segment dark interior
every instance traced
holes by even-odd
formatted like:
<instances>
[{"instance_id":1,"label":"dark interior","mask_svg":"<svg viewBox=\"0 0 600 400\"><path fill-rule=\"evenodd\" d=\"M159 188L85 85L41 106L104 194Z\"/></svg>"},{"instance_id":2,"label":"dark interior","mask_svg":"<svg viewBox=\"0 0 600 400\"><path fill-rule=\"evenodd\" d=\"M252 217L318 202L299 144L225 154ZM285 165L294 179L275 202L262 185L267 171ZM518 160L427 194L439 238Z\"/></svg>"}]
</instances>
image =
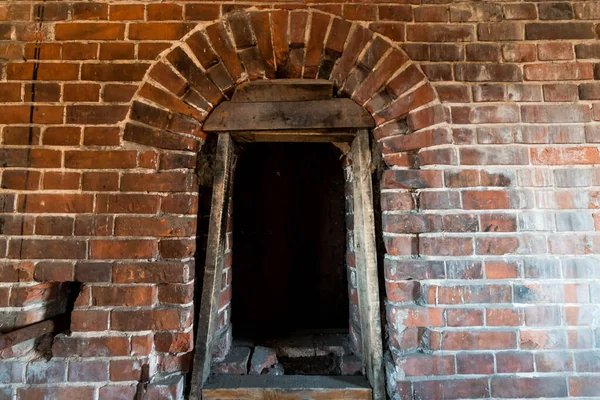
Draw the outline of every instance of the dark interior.
<instances>
[{"instance_id":1,"label":"dark interior","mask_svg":"<svg viewBox=\"0 0 600 400\"><path fill-rule=\"evenodd\" d=\"M345 246L344 178L338 150L332 144L290 143L252 143L246 145L238 160L234 179L233 212L234 229L233 246L233 295L232 321L235 337L263 339L283 336L299 332L317 332L342 329L347 330L349 313L347 282L344 262Z\"/></svg>"}]
</instances>

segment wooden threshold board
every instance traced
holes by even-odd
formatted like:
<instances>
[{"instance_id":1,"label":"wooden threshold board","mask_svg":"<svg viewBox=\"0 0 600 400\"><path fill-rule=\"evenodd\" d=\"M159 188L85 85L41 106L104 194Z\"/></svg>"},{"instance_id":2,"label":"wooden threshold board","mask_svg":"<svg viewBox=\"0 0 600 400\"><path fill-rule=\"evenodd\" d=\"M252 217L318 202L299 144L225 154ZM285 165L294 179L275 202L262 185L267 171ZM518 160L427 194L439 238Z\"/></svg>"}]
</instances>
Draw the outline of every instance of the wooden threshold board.
<instances>
[{"instance_id":1,"label":"wooden threshold board","mask_svg":"<svg viewBox=\"0 0 600 400\"><path fill-rule=\"evenodd\" d=\"M241 376L227 375L210 377L202 390L202 400L319 400L372 400L372 390L365 376L312 376L290 375L279 376L261 375L245 375Z\"/></svg>"}]
</instances>

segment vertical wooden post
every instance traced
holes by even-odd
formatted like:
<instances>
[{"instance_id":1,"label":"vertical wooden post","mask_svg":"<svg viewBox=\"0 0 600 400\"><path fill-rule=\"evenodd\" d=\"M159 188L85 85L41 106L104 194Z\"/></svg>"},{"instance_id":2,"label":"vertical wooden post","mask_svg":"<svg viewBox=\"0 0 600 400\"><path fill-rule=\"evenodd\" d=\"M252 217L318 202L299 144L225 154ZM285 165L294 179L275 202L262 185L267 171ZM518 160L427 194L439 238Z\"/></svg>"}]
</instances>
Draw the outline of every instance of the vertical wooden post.
<instances>
[{"instance_id":1,"label":"vertical wooden post","mask_svg":"<svg viewBox=\"0 0 600 400\"><path fill-rule=\"evenodd\" d=\"M230 197L229 191L233 160L233 143L228 133L223 133L218 136L217 151L214 172L214 178L205 266L198 324L197 328L196 341L190 399L201 399L201 389L209 375L211 364L213 343L217 325L219 297L222 281L222 268L228 205Z\"/></svg>"},{"instance_id":2,"label":"vertical wooden post","mask_svg":"<svg viewBox=\"0 0 600 400\"><path fill-rule=\"evenodd\" d=\"M371 159L370 155L368 130L360 130L352 143L351 149L354 210L354 240L357 272L358 276L358 294L362 341L362 350L367 376L372 387L374 400L385 400L385 380L383 364L383 355L378 280L372 185L370 166Z\"/></svg>"}]
</instances>

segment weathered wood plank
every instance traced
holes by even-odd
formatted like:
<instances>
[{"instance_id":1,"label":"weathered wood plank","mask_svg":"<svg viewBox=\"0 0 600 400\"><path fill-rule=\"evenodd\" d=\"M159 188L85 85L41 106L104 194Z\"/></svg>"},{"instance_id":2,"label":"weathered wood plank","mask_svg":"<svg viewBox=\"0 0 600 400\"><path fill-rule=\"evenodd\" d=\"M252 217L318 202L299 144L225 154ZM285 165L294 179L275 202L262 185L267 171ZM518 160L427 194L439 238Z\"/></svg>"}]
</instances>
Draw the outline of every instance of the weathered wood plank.
<instances>
[{"instance_id":1,"label":"weathered wood plank","mask_svg":"<svg viewBox=\"0 0 600 400\"><path fill-rule=\"evenodd\" d=\"M341 131L334 131L330 130L326 131L287 130L281 131L242 131L231 133L232 139L236 142L314 142L321 143L344 142L351 142L354 138L356 134L347 130Z\"/></svg>"},{"instance_id":2,"label":"weathered wood plank","mask_svg":"<svg viewBox=\"0 0 600 400\"><path fill-rule=\"evenodd\" d=\"M374 120L366 110L349 99L343 98L333 98L335 99L294 102L265 102L245 103L223 102L209 116L203 128L207 132L247 131L252 130L314 129L369 128L374 126Z\"/></svg>"},{"instance_id":3,"label":"weathered wood plank","mask_svg":"<svg viewBox=\"0 0 600 400\"><path fill-rule=\"evenodd\" d=\"M333 98L333 83L329 81L325 80L295 79L280 79L278 80L258 80L245 83L237 87L231 101L234 102L267 102L296 101L317 100Z\"/></svg>"},{"instance_id":4,"label":"weathered wood plank","mask_svg":"<svg viewBox=\"0 0 600 400\"><path fill-rule=\"evenodd\" d=\"M383 352L380 313L379 293L373 201L368 131L361 129L351 146L354 211L354 240L358 281L358 290L359 310L361 317L362 351L368 378L373 388L373 400L385 400L385 386L383 362Z\"/></svg>"},{"instance_id":5,"label":"weathered wood plank","mask_svg":"<svg viewBox=\"0 0 600 400\"><path fill-rule=\"evenodd\" d=\"M199 399L202 386L208 377L210 372L213 340L216 331L218 314L218 299L222 281L222 268L228 204L230 197L229 189L232 170L233 150L233 143L229 135L223 134L218 138L210 216L203 284L200 302L201 306L198 318L198 322L190 399Z\"/></svg>"},{"instance_id":6,"label":"weathered wood plank","mask_svg":"<svg viewBox=\"0 0 600 400\"><path fill-rule=\"evenodd\" d=\"M242 399L260 400L264 399L277 400L331 400L335 399L366 400L372 400L372 392L367 380L363 377L300 376L238 376L224 375L211 377L202 392L203 400L212 400L221 399L225 400Z\"/></svg>"},{"instance_id":7,"label":"weathered wood plank","mask_svg":"<svg viewBox=\"0 0 600 400\"><path fill-rule=\"evenodd\" d=\"M295 390L272 389L266 388L257 388L253 389L219 389L203 390L202 397L203 400L303 400L309 399L314 400L372 400L371 389L355 389L351 390L335 389L317 389Z\"/></svg>"}]
</instances>

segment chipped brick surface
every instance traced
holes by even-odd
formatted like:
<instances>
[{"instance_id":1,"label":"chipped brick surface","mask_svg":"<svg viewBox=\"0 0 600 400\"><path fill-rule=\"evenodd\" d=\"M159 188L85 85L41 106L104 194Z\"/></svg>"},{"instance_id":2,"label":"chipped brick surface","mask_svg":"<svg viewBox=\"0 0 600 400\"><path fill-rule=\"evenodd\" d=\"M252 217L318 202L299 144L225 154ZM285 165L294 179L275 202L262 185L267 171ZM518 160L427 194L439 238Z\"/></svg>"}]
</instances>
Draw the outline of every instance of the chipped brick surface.
<instances>
[{"instance_id":1,"label":"chipped brick surface","mask_svg":"<svg viewBox=\"0 0 600 400\"><path fill-rule=\"evenodd\" d=\"M0 398L132 398L136 382L150 374L188 370L193 338L192 305L199 306L193 295L197 219L206 215L207 194L198 194L196 156L206 137L201 125L214 107L231 95L234 86L249 79L303 77L327 78L376 117L374 136L381 146L385 168L380 187L383 256L381 266L386 291L388 347L392 360L386 376L392 398L494 398L598 396L600 375L591 349L600 341L598 319L600 231L600 151L599 27L600 5L597 1L510 2L448 1L353 2L257 3L151 1L34 2L0 2L0 307L1 333L33 324L64 310L62 283L74 280L85 283L76 301L70 334L55 337L51 362L29 361L38 351L30 341L1 352L0 371ZM231 345L231 292L233 261L227 256L221 293L215 358L224 359ZM357 351L361 342L353 248L347 250L351 343ZM146 398L174 398L182 393L183 381L168 377L147 388ZM108 384L118 375L113 358L137 366L127 384Z\"/></svg>"}]
</instances>

